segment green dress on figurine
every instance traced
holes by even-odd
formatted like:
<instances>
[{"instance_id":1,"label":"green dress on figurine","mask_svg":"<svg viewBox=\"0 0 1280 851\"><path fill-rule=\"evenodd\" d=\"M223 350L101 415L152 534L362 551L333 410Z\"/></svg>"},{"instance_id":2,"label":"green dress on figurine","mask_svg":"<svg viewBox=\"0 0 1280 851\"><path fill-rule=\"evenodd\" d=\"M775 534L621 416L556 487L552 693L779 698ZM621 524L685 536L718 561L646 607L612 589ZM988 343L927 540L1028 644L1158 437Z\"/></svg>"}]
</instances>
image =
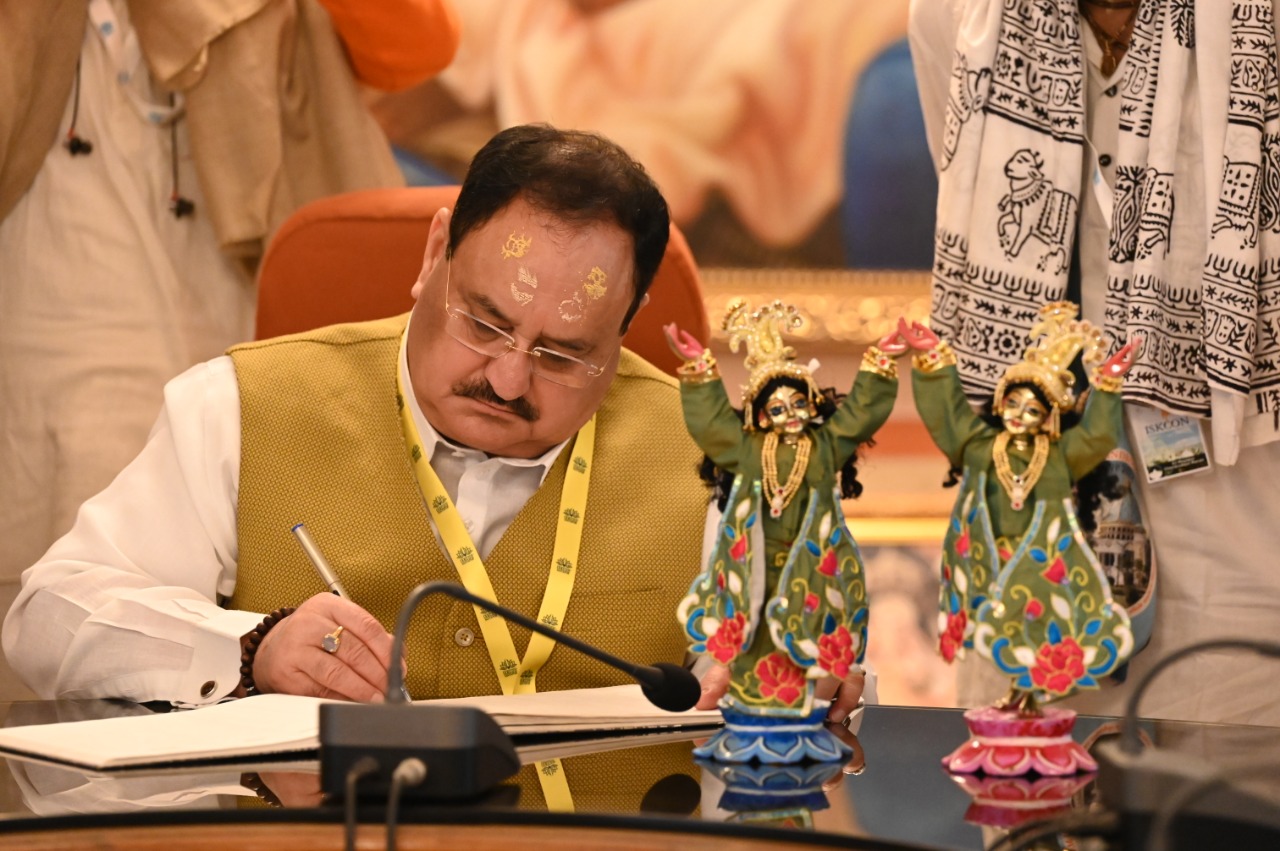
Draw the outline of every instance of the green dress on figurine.
<instances>
[{"instance_id":1,"label":"green dress on figurine","mask_svg":"<svg viewBox=\"0 0 1280 851\"><path fill-rule=\"evenodd\" d=\"M807 419L790 434L761 428L768 418L764 406L781 396L821 396L808 372L785 356L758 359L744 394L745 418L734 411L722 382L713 374L685 374L682 381L682 400L687 428L711 462L734 477L706 566L693 583L678 613L697 653L710 655L730 669L729 689L721 704L727 728L698 752L725 761L795 762L804 759L834 760L848 754L820 725L828 707L814 705L814 683L827 675L842 678L864 658L867 629L867 599L862 559L841 511L838 471L887 419L898 391L894 361L872 348L850 392L824 420ZM802 722L816 728L813 735L769 735L759 732L773 725L795 727Z\"/></svg>"},{"instance_id":2,"label":"green dress on figurine","mask_svg":"<svg viewBox=\"0 0 1280 851\"><path fill-rule=\"evenodd\" d=\"M964 476L944 540L940 599L940 650L948 662L972 647L1012 678L1013 693L1034 713L1034 698L1055 699L1091 687L1126 661L1133 649L1133 635L1125 608L1113 602L1107 579L1078 522L1072 486L1106 458L1122 429L1119 385L1131 345L1094 373L1094 388L1076 425L1062 430L1060 416L1077 408L1071 362L1081 356L1087 368L1101 363L1103 346L1101 331L1076 318L1076 305L1061 301L1043 307L1024 359L1008 368L992 394L1003 428L977 415L965 397L950 347L941 340L917 359L912 381L916 406L933 440Z\"/></svg>"},{"instance_id":3,"label":"green dress on figurine","mask_svg":"<svg viewBox=\"0 0 1280 851\"><path fill-rule=\"evenodd\" d=\"M1121 430L1120 380L1131 365L1136 341L1128 343L1103 363L1102 331L1076 317L1077 305L1056 301L1041 308L1023 359L1007 368L994 389L992 423L975 413L965 398L950 347L921 325L900 323L900 332L921 354L914 359L913 388L917 408L935 443L964 475L944 541L940 603L940 650L948 661L971 646L1011 678L1010 694L994 705L967 710L964 716L972 738L942 759L952 772L1008 776L1028 774L1059 776L1097 769L1097 763L1071 736L1075 712L1037 704L1092 687L1129 658L1134 642L1127 611L1112 600L1110 586L1078 523L1072 485L1105 459ZM1071 365L1079 357L1095 385L1077 424L1063 429L1063 417L1078 410Z\"/></svg>"},{"instance_id":4,"label":"green dress on figurine","mask_svg":"<svg viewBox=\"0 0 1280 851\"><path fill-rule=\"evenodd\" d=\"M948 661L974 646L1004 672L1013 675L1015 688L1059 698L1081 687L1091 687L1129 656L1133 641L1124 606L1113 605L1105 576L1079 528L1071 486L1106 458L1120 429L1121 399L1117 393L1102 391L1091 393L1079 423L1050 443L1042 474L1028 494L1023 508L1015 511L997 478L992 450L1000 429L987 423L969 406L954 365L928 372L913 371L913 389L918 409L936 444L964 475L944 540L939 632L941 653ZM1008 452L1014 472L1024 472L1031 462L1032 449L1009 446Z\"/></svg>"}]
</instances>

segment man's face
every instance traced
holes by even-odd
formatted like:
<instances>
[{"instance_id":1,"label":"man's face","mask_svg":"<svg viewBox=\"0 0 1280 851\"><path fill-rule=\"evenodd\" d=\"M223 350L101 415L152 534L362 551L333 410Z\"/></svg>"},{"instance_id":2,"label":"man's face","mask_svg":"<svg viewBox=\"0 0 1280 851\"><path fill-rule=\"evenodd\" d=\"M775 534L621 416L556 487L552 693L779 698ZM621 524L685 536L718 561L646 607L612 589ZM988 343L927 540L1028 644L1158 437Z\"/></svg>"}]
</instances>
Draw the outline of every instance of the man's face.
<instances>
[{"instance_id":1,"label":"man's face","mask_svg":"<svg viewBox=\"0 0 1280 851\"><path fill-rule=\"evenodd\" d=\"M1029 387L1018 387L1005 394L1000 411L1000 415L1007 431L1015 436L1032 435L1039 433L1049 413L1045 406Z\"/></svg>"},{"instance_id":2,"label":"man's face","mask_svg":"<svg viewBox=\"0 0 1280 851\"><path fill-rule=\"evenodd\" d=\"M572 435L593 415L607 392L616 371L622 323L633 293L633 250L631 236L613 224L566 225L518 199L463 239L450 262L444 258L449 216L444 210L433 222L410 329L407 354L413 392L432 427L451 440L494 456L534 458ZM549 379L551 358L541 358L537 374L530 351L539 348L570 356L603 370L580 387L569 387ZM477 319L513 338L517 349L494 359L454 338L467 328L494 337ZM446 291L453 319L446 313Z\"/></svg>"},{"instance_id":3,"label":"man's face","mask_svg":"<svg viewBox=\"0 0 1280 851\"><path fill-rule=\"evenodd\" d=\"M759 422L761 430L771 430L782 436L793 436L802 433L807 426L812 416L812 408L806 395L789 386L781 386L771 394L760 411Z\"/></svg>"}]
</instances>

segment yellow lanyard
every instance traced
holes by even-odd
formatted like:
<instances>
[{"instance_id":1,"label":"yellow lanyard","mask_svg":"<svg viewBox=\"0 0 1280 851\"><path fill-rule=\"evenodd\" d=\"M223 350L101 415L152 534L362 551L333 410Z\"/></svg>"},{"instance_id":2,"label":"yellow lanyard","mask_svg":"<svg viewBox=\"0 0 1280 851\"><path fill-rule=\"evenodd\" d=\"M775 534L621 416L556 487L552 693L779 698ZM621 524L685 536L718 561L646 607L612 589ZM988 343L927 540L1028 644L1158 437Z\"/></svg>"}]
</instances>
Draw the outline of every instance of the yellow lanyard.
<instances>
[{"instance_id":1,"label":"yellow lanyard","mask_svg":"<svg viewBox=\"0 0 1280 851\"><path fill-rule=\"evenodd\" d=\"M577 433L562 490L551 566L537 621L560 631L574 585L594 449L595 421L594 415ZM402 427L419 486L445 547L466 589L476 596L498 602L485 566L450 497L428 460L397 370L397 385ZM523 660L519 659L506 622L501 617L478 606L473 607L503 694L536 692L536 675L554 649L555 641L533 632ZM559 759L538 763L538 777L551 811L573 811L573 805Z\"/></svg>"}]
</instances>

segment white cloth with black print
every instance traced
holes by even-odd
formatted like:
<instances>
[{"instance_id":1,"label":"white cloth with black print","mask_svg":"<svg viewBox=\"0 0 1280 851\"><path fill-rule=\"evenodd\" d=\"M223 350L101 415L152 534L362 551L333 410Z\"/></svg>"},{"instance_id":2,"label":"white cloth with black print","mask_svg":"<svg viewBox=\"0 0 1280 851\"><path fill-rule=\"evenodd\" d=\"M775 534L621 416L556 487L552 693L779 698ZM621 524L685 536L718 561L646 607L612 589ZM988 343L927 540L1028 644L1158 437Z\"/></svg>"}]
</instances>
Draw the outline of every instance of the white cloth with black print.
<instances>
[{"instance_id":1,"label":"white cloth with black print","mask_svg":"<svg viewBox=\"0 0 1280 851\"><path fill-rule=\"evenodd\" d=\"M1192 3L1188 0L1143 0L1118 82L1121 100L1112 210L1105 324L1114 344L1140 334L1147 342L1125 384L1124 397L1173 411L1211 417L1217 463L1234 464L1240 448L1280 438L1280 88L1277 83L1273 0ZM932 318L934 328L954 343L967 389L975 399L988 395L1008 364L1020 359L1038 306L1064 297L1081 202L1080 186L1111 194L1100 175L1082 175L1085 136L1084 51L1076 0L977 0L965 5L958 29L945 122L935 153L941 165Z\"/></svg>"}]
</instances>

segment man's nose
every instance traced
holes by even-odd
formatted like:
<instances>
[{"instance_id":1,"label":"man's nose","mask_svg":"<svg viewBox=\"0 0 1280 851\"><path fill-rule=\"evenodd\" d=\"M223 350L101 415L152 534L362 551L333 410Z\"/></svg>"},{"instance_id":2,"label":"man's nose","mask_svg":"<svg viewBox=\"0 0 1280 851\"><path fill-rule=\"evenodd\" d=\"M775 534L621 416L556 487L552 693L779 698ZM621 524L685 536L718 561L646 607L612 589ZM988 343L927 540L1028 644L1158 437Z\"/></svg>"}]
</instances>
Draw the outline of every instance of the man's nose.
<instances>
[{"instance_id":1,"label":"man's nose","mask_svg":"<svg viewBox=\"0 0 1280 851\"><path fill-rule=\"evenodd\" d=\"M532 382L532 355L517 349L511 349L505 354L490 361L485 371L485 376L496 394L505 400L510 401L523 396L529 389Z\"/></svg>"}]
</instances>

